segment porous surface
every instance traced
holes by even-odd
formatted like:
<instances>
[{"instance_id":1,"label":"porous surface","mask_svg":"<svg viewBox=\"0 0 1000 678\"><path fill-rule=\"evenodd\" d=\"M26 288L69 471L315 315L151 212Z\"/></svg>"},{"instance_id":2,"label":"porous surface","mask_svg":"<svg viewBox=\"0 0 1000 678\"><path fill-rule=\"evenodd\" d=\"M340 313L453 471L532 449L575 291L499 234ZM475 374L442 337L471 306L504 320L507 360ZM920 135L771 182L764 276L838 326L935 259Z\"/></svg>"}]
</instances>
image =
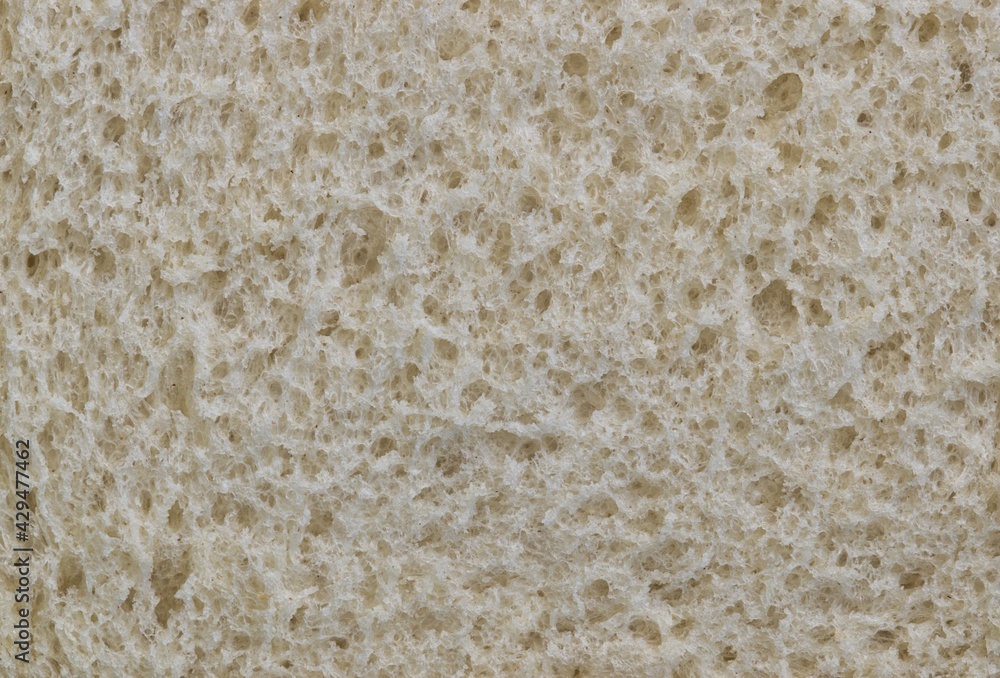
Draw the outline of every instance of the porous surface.
<instances>
[{"instance_id":1,"label":"porous surface","mask_svg":"<svg viewBox=\"0 0 1000 678\"><path fill-rule=\"evenodd\" d=\"M14 0L0 3L0 411L3 497L13 497L13 440L32 440L35 663L21 672L36 676L991 676L1000 670L1000 236L999 9L992 0L853 2L732 1L492 2ZM10 669L11 612L4 612L4 665ZM4 551L15 545L8 524L0 533Z\"/></svg>"}]
</instances>

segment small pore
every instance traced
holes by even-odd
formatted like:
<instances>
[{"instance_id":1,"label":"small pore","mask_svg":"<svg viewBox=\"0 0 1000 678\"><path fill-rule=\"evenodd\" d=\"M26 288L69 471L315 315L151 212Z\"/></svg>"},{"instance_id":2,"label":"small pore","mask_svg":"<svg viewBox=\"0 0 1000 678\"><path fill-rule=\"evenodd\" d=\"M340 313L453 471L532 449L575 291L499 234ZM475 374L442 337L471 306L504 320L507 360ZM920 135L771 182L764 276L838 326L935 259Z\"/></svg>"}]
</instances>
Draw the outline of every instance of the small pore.
<instances>
[{"instance_id":1,"label":"small pore","mask_svg":"<svg viewBox=\"0 0 1000 678\"><path fill-rule=\"evenodd\" d=\"M258 0L252 0L247 6L241 16L241 20L247 30L250 31L254 30L258 24L260 16L260 6Z\"/></svg>"},{"instance_id":2,"label":"small pore","mask_svg":"<svg viewBox=\"0 0 1000 678\"><path fill-rule=\"evenodd\" d=\"M786 73L777 77L764 88L765 108L765 114L769 116L780 113L793 111L797 108L801 100L803 92L803 84L800 76L795 73Z\"/></svg>"},{"instance_id":3,"label":"small pore","mask_svg":"<svg viewBox=\"0 0 1000 678\"><path fill-rule=\"evenodd\" d=\"M919 19L917 26L917 35L920 43L927 43L938 35L941 25L940 19L935 14L931 13L923 16Z\"/></svg>"},{"instance_id":4,"label":"small pore","mask_svg":"<svg viewBox=\"0 0 1000 678\"><path fill-rule=\"evenodd\" d=\"M459 29L455 29L445 33L438 38L437 43L437 47L438 57L443 61L449 61L460 57L467 53L471 47L471 42L469 36L463 31Z\"/></svg>"},{"instance_id":5,"label":"small pore","mask_svg":"<svg viewBox=\"0 0 1000 678\"><path fill-rule=\"evenodd\" d=\"M771 334L780 334L789 332L796 327L799 316L798 311L794 304L792 292L788 289L784 281L776 279L754 297L751 304L754 315L763 328Z\"/></svg>"},{"instance_id":6,"label":"small pore","mask_svg":"<svg viewBox=\"0 0 1000 678\"><path fill-rule=\"evenodd\" d=\"M529 213L537 211L538 209L542 207L542 200L540 195L537 190L529 187L522 192L519 201L519 206L522 213Z\"/></svg>"},{"instance_id":7,"label":"small pore","mask_svg":"<svg viewBox=\"0 0 1000 678\"><path fill-rule=\"evenodd\" d=\"M488 382L482 379L479 379L467 385L461 390L461 408L464 413L468 413L479 399L484 397L488 399L493 390Z\"/></svg>"},{"instance_id":8,"label":"small pore","mask_svg":"<svg viewBox=\"0 0 1000 678\"><path fill-rule=\"evenodd\" d=\"M181 528L183 521L183 510L176 500L168 511L168 526L175 531Z\"/></svg>"},{"instance_id":9,"label":"small pore","mask_svg":"<svg viewBox=\"0 0 1000 678\"><path fill-rule=\"evenodd\" d=\"M347 286L355 284L373 275L380 270L379 258L386 249L391 221L386 215L376 208L365 208L353 215L359 223L360 234L353 230L345 234L341 247L340 257L344 272L344 281Z\"/></svg>"},{"instance_id":10,"label":"small pore","mask_svg":"<svg viewBox=\"0 0 1000 678\"><path fill-rule=\"evenodd\" d=\"M296 18L301 22L313 22L322 20L326 14L327 8L327 4L318 0L308 0L300 4L296 12Z\"/></svg>"},{"instance_id":11,"label":"small pore","mask_svg":"<svg viewBox=\"0 0 1000 678\"><path fill-rule=\"evenodd\" d=\"M644 640L653 647L662 645L662 634L659 625L651 619L645 618L638 618L631 621L628 627L629 631L635 636Z\"/></svg>"},{"instance_id":12,"label":"small pore","mask_svg":"<svg viewBox=\"0 0 1000 678\"><path fill-rule=\"evenodd\" d=\"M974 190L967 194L967 203L968 209L971 214L977 214L981 212L984 203L981 194L980 190Z\"/></svg>"},{"instance_id":13,"label":"small pore","mask_svg":"<svg viewBox=\"0 0 1000 678\"><path fill-rule=\"evenodd\" d=\"M457 361L459 354L457 346L453 343L445 339L434 339L434 349L435 355L445 362L452 363Z\"/></svg>"},{"instance_id":14,"label":"small pore","mask_svg":"<svg viewBox=\"0 0 1000 678\"><path fill-rule=\"evenodd\" d=\"M686 193L682 198L677 209L677 216L680 221L687 225L693 225L699 216L702 198L699 188L693 188Z\"/></svg>"},{"instance_id":15,"label":"small pore","mask_svg":"<svg viewBox=\"0 0 1000 678\"><path fill-rule=\"evenodd\" d=\"M826 327L830 322L832 318L831 314L826 311L819 299L811 299L807 307L807 321L811 324L822 327Z\"/></svg>"},{"instance_id":16,"label":"small pore","mask_svg":"<svg viewBox=\"0 0 1000 678\"><path fill-rule=\"evenodd\" d=\"M396 440L390 437L384 436L376 440L372 448L373 457L380 458L397 449L397 445Z\"/></svg>"},{"instance_id":17,"label":"small pore","mask_svg":"<svg viewBox=\"0 0 1000 678\"><path fill-rule=\"evenodd\" d=\"M567 75L584 77L588 75L589 71L589 64L587 58L583 54L577 53L571 53L564 58L563 70Z\"/></svg>"},{"instance_id":18,"label":"small pore","mask_svg":"<svg viewBox=\"0 0 1000 678\"><path fill-rule=\"evenodd\" d=\"M840 452L845 452L849 450L858 436L857 431L853 426L838 427L834 432L832 446L835 451Z\"/></svg>"},{"instance_id":19,"label":"small pore","mask_svg":"<svg viewBox=\"0 0 1000 678\"><path fill-rule=\"evenodd\" d=\"M606 398L598 384L583 384L577 386L572 392L570 398L570 403L576 413L578 420L583 421L588 421L595 412L603 409L606 405Z\"/></svg>"},{"instance_id":20,"label":"small pore","mask_svg":"<svg viewBox=\"0 0 1000 678\"><path fill-rule=\"evenodd\" d=\"M701 331L698 338L692 346L692 350L695 354L702 355L706 354L714 348L718 339L718 333L708 327Z\"/></svg>"},{"instance_id":21,"label":"small pore","mask_svg":"<svg viewBox=\"0 0 1000 678\"><path fill-rule=\"evenodd\" d=\"M57 590L62 595L66 595L70 590L75 589L82 592L86 589L86 579L82 564L79 558L74 555L70 555L65 557L60 561L57 578Z\"/></svg>"},{"instance_id":22,"label":"small pore","mask_svg":"<svg viewBox=\"0 0 1000 678\"><path fill-rule=\"evenodd\" d=\"M609 31L605 39L605 43L608 48L613 47L614 43L620 39L622 35L622 25L617 25Z\"/></svg>"},{"instance_id":23,"label":"small pore","mask_svg":"<svg viewBox=\"0 0 1000 678\"><path fill-rule=\"evenodd\" d=\"M962 62L959 66L959 70L961 82L965 91L971 91L972 87L971 83L972 75L972 66L967 62Z\"/></svg>"},{"instance_id":24,"label":"small pore","mask_svg":"<svg viewBox=\"0 0 1000 678\"><path fill-rule=\"evenodd\" d=\"M126 131L126 121L120 116L114 116L105 126L103 134L105 140L115 143L118 143Z\"/></svg>"},{"instance_id":25,"label":"small pore","mask_svg":"<svg viewBox=\"0 0 1000 678\"><path fill-rule=\"evenodd\" d=\"M161 627L166 627L170 617L173 613L183 607L183 601L175 597L177 593L190 576L192 569L189 555L185 553L176 557L159 559L154 562L151 580L153 591L158 601L154 611L157 621Z\"/></svg>"},{"instance_id":26,"label":"small pore","mask_svg":"<svg viewBox=\"0 0 1000 678\"><path fill-rule=\"evenodd\" d=\"M540 314L544 313L550 307L552 295L551 291L547 290L544 290L536 296L535 303L536 311Z\"/></svg>"}]
</instances>

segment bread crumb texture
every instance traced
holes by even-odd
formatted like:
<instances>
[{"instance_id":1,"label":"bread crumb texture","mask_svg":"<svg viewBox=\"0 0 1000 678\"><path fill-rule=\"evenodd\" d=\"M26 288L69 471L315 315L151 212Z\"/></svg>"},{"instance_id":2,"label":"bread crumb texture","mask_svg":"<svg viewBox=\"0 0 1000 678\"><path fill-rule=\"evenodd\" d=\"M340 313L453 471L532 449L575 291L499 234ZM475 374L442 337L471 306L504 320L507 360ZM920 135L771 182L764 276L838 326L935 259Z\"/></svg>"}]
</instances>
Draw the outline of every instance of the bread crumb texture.
<instances>
[{"instance_id":1,"label":"bread crumb texture","mask_svg":"<svg viewBox=\"0 0 1000 678\"><path fill-rule=\"evenodd\" d=\"M33 441L33 676L991 676L1000 670L1000 203L1000 10L995 0L845 2L626 0L610 2L227 0L0 2L0 415L3 493L13 494L13 439ZM13 591L15 570L3 568L4 591ZM8 522L0 546L14 547Z\"/></svg>"}]
</instances>

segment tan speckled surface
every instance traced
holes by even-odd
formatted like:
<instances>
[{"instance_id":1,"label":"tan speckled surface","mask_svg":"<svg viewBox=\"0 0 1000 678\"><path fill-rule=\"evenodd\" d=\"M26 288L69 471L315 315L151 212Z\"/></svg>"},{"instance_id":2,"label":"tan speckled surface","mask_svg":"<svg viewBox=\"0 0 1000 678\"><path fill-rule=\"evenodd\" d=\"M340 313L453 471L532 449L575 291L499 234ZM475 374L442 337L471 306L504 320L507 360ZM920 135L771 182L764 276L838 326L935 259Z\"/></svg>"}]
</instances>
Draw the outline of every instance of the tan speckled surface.
<instances>
[{"instance_id":1,"label":"tan speckled surface","mask_svg":"<svg viewBox=\"0 0 1000 678\"><path fill-rule=\"evenodd\" d=\"M12 659L15 571L5 567L1 674L36 676L651 676L992 676L1000 673L1000 422L1000 236L996 212L1000 195L1000 11L994 2L581 2L163 2L116 0L0 3L0 492L4 559L14 547L13 441L32 440L32 664Z\"/></svg>"}]
</instances>

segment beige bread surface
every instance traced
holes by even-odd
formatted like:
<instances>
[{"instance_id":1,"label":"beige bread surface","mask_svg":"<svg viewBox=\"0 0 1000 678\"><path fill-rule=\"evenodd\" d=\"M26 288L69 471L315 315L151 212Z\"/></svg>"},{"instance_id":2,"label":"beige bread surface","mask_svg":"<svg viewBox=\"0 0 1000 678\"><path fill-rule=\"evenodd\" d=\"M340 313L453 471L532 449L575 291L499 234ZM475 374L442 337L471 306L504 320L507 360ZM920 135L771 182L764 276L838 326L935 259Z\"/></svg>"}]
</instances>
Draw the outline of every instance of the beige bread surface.
<instances>
[{"instance_id":1,"label":"beige bread surface","mask_svg":"<svg viewBox=\"0 0 1000 678\"><path fill-rule=\"evenodd\" d=\"M4 647L4 670L32 676L991 676L1000 670L1000 366L998 12L995 2L489 2L107 2L0 3L0 385L4 507L12 509L14 439L33 441L34 663L17 667ZM0 546L16 546L5 526Z\"/></svg>"}]
</instances>

